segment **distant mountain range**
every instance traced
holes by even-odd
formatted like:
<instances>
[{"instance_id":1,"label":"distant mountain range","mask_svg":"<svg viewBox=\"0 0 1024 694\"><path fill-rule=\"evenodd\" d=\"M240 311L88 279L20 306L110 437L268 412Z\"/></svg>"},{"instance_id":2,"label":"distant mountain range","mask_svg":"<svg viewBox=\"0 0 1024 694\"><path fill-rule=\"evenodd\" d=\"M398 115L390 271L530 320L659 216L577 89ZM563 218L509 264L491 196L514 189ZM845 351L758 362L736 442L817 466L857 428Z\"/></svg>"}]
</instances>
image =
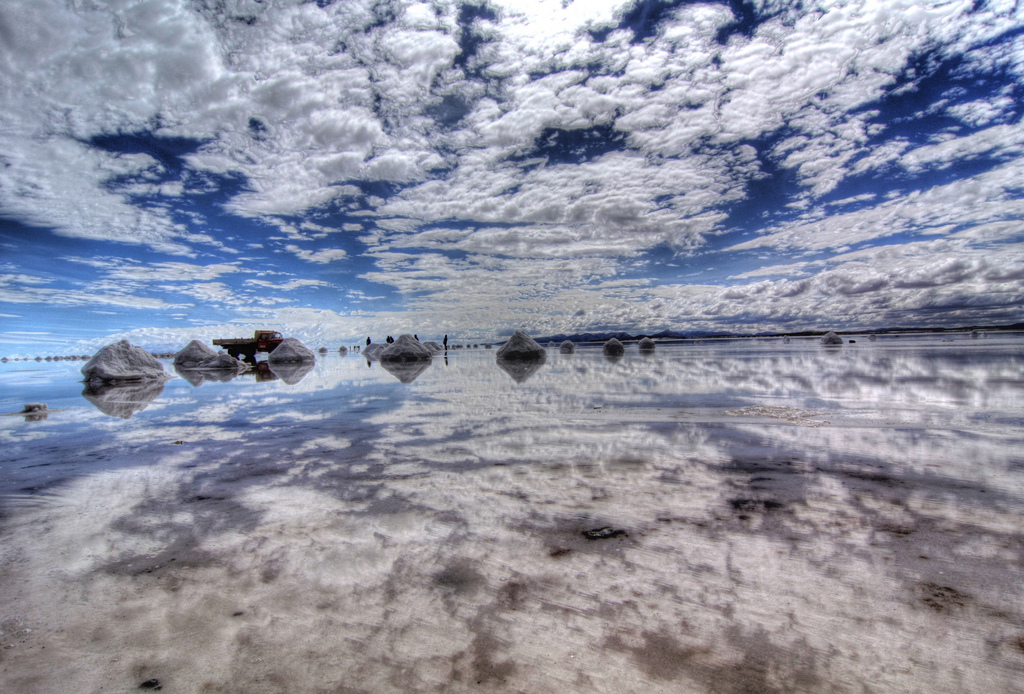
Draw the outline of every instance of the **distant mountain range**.
<instances>
[{"instance_id":1,"label":"distant mountain range","mask_svg":"<svg viewBox=\"0 0 1024 694\"><path fill-rule=\"evenodd\" d=\"M539 343L570 341L575 343L590 342L604 342L614 337L622 342L637 341L645 337L656 339L696 339L729 338L780 337L786 336L795 337L824 335L828 330L816 330L793 332L743 334L739 333L707 333L699 332L685 333L669 330L664 330L656 333L632 334L625 331L565 334L559 334L534 338ZM906 333L948 333L978 331L1024 331L1024 322L1006 325L986 326L935 327L917 328L895 327L880 329L864 330L834 331L840 335L852 335Z\"/></svg>"}]
</instances>

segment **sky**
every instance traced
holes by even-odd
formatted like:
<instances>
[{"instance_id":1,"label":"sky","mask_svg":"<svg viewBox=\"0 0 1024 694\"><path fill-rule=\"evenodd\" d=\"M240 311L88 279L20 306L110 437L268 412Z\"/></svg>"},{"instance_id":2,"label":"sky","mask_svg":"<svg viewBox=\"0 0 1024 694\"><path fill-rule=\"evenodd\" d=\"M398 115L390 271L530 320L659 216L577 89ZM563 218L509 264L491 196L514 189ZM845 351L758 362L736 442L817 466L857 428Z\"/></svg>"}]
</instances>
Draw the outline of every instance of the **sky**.
<instances>
[{"instance_id":1,"label":"sky","mask_svg":"<svg viewBox=\"0 0 1024 694\"><path fill-rule=\"evenodd\" d=\"M151 349L181 349L189 340L246 335L256 328L275 328L316 348L411 332L425 339L500 340L520 328L535 336L590 331L743 333L1000 324L1024 321L1024 8L1014 1L779 2L663 0L315 0L4 0L0 5L0 353L7 356L87 352L120 338Z\"/></svg>"}]
</instances>

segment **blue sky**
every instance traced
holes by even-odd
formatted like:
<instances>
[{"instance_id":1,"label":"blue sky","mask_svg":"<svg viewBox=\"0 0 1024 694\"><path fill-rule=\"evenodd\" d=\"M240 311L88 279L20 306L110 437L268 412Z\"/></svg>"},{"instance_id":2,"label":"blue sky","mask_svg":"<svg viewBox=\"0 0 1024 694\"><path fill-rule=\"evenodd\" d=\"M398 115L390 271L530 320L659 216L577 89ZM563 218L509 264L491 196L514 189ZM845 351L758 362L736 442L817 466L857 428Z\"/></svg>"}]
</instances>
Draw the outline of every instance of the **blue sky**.
<instances>
[{"instance_id":1,"label":"blue sky","mask_svg":"<svg viewBox=\"0 0 1024 694\"><path fill-rule=\"evenodd\" d=\"M1024 320L1024 12L1016 2L746 2L529 0L474 2L219 0L6 0L0 10L0 352L11 356L89 351L120 337L156 350L272 326L317 347L400 333L496 341L518 327L537 335L597 329L757 332L1006 323Z\"/></svg>"}]
</instances>

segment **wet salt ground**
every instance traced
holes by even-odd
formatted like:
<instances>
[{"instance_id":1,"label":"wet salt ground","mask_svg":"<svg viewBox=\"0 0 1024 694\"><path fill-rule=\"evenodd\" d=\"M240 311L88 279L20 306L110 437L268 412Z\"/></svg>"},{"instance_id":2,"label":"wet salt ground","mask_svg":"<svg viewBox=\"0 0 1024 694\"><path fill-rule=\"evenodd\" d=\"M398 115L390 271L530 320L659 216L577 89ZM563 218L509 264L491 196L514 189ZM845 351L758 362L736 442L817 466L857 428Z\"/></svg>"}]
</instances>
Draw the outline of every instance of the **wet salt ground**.
<instances>
[{"instance_id":1,"label":"wet salt ground","mask_svg":"<svg viewBox=\"0 0 1024 694\"><path fill-rule=\"evenodd\" d=\"M1024 336L1006 335L980 340L904 337L827 349L810 340L713 342L661 347L649 358L633 347L615 364L591 348L568 356L549 351L547 363L519 384L485 350L449 352L407 384L359 356L326 355L298 382L239 380L195 386L176 378L128 420L110 416L82 395L74 363L0 367L3 412L36 400L62 410L39 422L0 418L0 688L4 691L128 691L154 679L164 691L257 692L516 691L693 692L790 691L1020 692L1024 676L1024 515Z\"/></svg>"}]
</instances>

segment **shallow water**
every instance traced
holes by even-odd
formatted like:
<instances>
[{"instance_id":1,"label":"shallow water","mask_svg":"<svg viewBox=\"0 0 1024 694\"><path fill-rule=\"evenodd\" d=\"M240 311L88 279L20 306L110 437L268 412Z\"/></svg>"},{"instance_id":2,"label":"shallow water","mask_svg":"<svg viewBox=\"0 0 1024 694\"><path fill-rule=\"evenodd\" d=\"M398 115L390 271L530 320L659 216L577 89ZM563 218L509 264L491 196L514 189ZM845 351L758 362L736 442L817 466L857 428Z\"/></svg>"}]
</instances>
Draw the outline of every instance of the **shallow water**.
<instances>
[{"instance_id":1,"label":"shallow water","mask_svg":"<svg viewBox=\"0 0 1024 694\"><path fill-rule=\"evenodd\" d=\"M0 412L41 400L53 411L44 420L0 419L0 691L130 691L153 679L167 692L371 692L462 691L712 692L835 691L1010 692L1024 682L1024 335L996 335L983 340L913 335L826 349L813 340L716 341L663 346L644 357L632 345L617 363L586 347L573 355L550 354L537 370L498 367L492 350L453 350L421 372L390 372L357 356L324 355L309 373L246 375L224 383L170 380L162 387L83 393L75 362L0 366Z\"/></svg>"}]
</instances>

